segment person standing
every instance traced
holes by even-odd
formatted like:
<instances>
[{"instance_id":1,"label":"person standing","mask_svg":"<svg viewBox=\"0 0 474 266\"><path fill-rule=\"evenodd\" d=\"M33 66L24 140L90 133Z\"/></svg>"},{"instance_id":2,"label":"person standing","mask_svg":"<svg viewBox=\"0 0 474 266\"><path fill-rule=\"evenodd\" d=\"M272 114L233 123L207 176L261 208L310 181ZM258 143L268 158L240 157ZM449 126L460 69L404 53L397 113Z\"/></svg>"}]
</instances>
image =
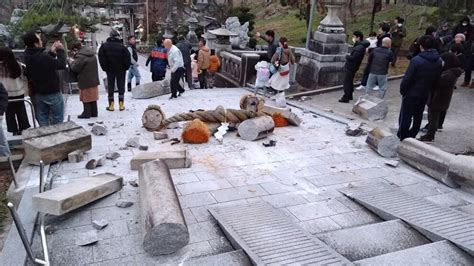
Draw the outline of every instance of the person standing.
<instances>
[{"instance_id":1,"label":"person standing","mask_svg":"<svg viewBox=\"0 0 474 266\"><path fill-rule=\"evenodd\" d=\"M136 37L134 36L129 36L128 39L128 50L131 56L131 64L128 70L128 78L127 87L129 92L131 91L132 87L132 81L135 76L135 78L136 86L140 85L140 81L141 77L139 69L138 59L138 55L136 47Z\"/></svg>"},{"instance_id":2,"label":"person standing","mask_svg":"<svg viewBox=\"0 0 474 266\"><path fill-rule=\"evenodd\" d=\"M109 37L106 41L99 49L99 62L102 70L106 72L107 76L108 100L109 104L106 108L107 111L114 111L114 98L115 84L117 84L119 105L119 110L121 111L125 110L124 101L126 71L130 68L131 62L131 56L127 48L121 42L118 31L112 30Z\"/></svg>"},{"instance_id":3,"label":"person standing","mask_svg":"<svg viewBox=\"0 0 474 266\"><path fill-rule=\"evenodd\" d=\"M381 23L379 29L379 34L377 38L377 47L381 47L382 45L382 40L385 38L392 38L392 36L390 32L390 26L389 24L384 22L385 23Z\"/></svg>"},{"instance_id":4,"label":"person standing","mask_svg":"<svg viewBox=\"0 0 474 266\"><path fill-rule=\"evenodd\" d=\"M26 83L22 81L21 76L22 72L21 67L17 61L11 49L7 48L0 48L0 83L4 84L5 87L8 94L8 100L23 100L24 98ZM18 101L16 102L9 102L6 111L6 115L7 131L13 133L14 136L21 135L23 130L30 128L30 126L24 103L23 101Z\"/></svg>"},{"instance_id":5,"label":"person standing","mask_svg":"<svg viewBox=\"0 0 474 266\"><path fill-rule=\"evenodd\" d=\"M72 49L74 55L74 59L70 63L71 70L76 74L80 91L80 100L83 104L83 113L77 117L80 119L87 119L91 117L98 117L98 111L97 102L99 97L98 86L100 85L97 59L95 53L89 48L78 43L73 46Z\"/></svg>"},{"instance_id":6,"label":"person standing","mask_svg":"<svg viewBox=\"0 0 474 266\"><path fill-rule=\"evenodd\" d=\"M339 98L339 102L343 103L347 103L351 100L353 100L353 96L354 88L353 80L357 71L359 69L366 52L366 48L368 48L370 44L368 41L364 40L363 33L360 31L355 31L353 34L353 38L354 46L351 54L346 56L345 70L345 74L343 86L344 94L340 100Z\"/></svg>"},{"instance_id":7,"label":"person standing","mask_svg":"<svg viewBox=\"0 0 474 266\"><path fill-rule=\"evenodd\" d=\"M30 87L30 96L33 100L35 109L36 117L40 126L45 126L62 123L64 119L64 103L60 88L61 88L58 74L56 70L62 70L66 69L66 58L63 46L58 40L53 43L49 52L45 52L41 38L34 31L23 35L23 40L26 46L25 53L26 74Z\"/></svg>"},{"instance_id":8,"label":"person standing","mask_svg":"<svg viewBox=\"0 0 474 266\"><path fill-rule=\"evenodd\" d=\"M164 39L164 45L167 50L168 48L168 62L171 72L171 79L170 83L171 91L171 95L170 100L179 96L185 92L185 91L180 84L180 80L184 73L185 73L183 57L179 49L174 45L170 39Z\"/></svg>"},{"instance_id":9,"label":"person standing","mask_svg":"<svg viewBox=\"0 0 474 266\"><path fill-rule=\"evenodd\" d=\"M167 55L167 50L163 45L163 38L160 37L156 42L156 47L152 49L148 58L146 62L146 66L148 66L151 62L150 69L150 70L152 74L152 80L153 82L158 81L160 81L164 79L166 75L166 69L168 64Z\"/></svg>"},{"instance_id":10,"label":"person standing","mask_svg":"<svg viewBox=\"0 0 474 266\"><path fill-rule=\"evenodd\" d=\"M215 50L213 49L211 49L210 64L208 70L208 79L209 87L211 90L214 86L215 78L216 73L217 73L221 65L221 63L219 57L215 54Z\"/></svg>"},{"instance_id":11,"label":"person standing","mask_svg":"<svg viewBox=\"0 0 474 266\"><path fill-rule=\"evenodd\" d=\"M441 55L443 62L443 68L442 73L439 79L431 93L428 102L428 118L427 133L418 139L421 141L425 141L430 142L434 140L436 132L440 127L440 123L444 122L444 118L449 107L452 97L455 85L462 72L461 64L455 53L449 52Z\"/></svg>"},{"instance_id":12,"label":"person standing","mask_svg":"<svg viewBox=\"0 0 474 266\"><path fill-rule=\"evenodd\" d=\"M367 55L370 55L377 46L377 41L378 41L376 32L371 32L366 40L367 41L369 42L369 46L366 50ZM366 64L365 68L364 69L362 78L360 86L357 87L356 90L365 90L367 85L367 81L370 73L370 64ZM374 90L378 90L378 87L375 87Z\"/></svg>"},{"instance_id":13,"label":"person standing","mask_svg":"<svg viewBox=\"0 0 474 266\"><path fill-rule=\"evenodd\" d=\"M288 41L286 37L281 37L279 41L280 45L276 51L271 61L274 66L278 65L277 69L277 73L273 74L269 81L270 86L274 89L280 93L277 96L277 106L282 108L286 107L285 90L290 89L289 78L290 69L291 65L295 63L295 58L288 45Z\"/></svg>"},{"instance_id":14,"label":"person standing","mask_svg":"<svg viewBox=\"0 0 474 266\"><path fill-rule=\"evenodd\" d=\"M207 72L210 65L210 50L206 45L206 40L202 38L201 38L199 42L198 59L197 64L198 62L198 68L199 74L198 76L200 85L200 89L208 89L207 80Z\"/></svg>"},{"instance_id":15,"label":"person standing","mask_svg":"<svg viewBox=\"0 0 474 266\"><path fill-rule=\"evenodd\" d=\"M435 48L436 44L434 37L426 35L419 38L419 43L421 52L411 60L411 61L400 86L400 92L402 96L402 101L399 119L399 128L397 136L402 140L406 138L415 138L419 132L425 106L431 91L437 82L442 71L442 62L438 53Z\"/></svg>"},{"instance_id":16,"label":"person standing","mask_svg":"<svg viewBox=\"0 0 474 266\"><path fill-rule=\"evenodd\" d=\"M11 155L7 139L5 137L3 129L3 120L2 122L8 103L8 95L6 90L2 83L0 81L0 156L5 157L7 157Z\"/></svg>"},{"instance_id":17,"label":"person standing","mask_svg":"<svg viewBox=\"0 0 474 266\"><path fill-rule=\"evenodd\" d=\"M390 38L384 38L382 41L382 47L376 48L369 56L368 60L368 64L370 64L370 72L367 83L366 91L367 95L377 84L379 88L379 98L383 99L385 95L386 91L386 86L388 79L388 72L389 64L393 61L395 56L391 50L390 50L392 42Z\"/></svg>"},{"instance_id":18,"label":"person standing","mask_svg":"<svg viewBox=\"0 0 474 266\"><path fill-rule=\"evenodd\" d=\"M442 38L447 37L445 36L450 36L452 40L452 38L454 38L452 29L451 28L449 22L443 22L441 27L437 32L437 37Z\"/></svg>"},{"instance_id":19,"label":"person standing","mask_svg":"<svg viewBox=\"0 0 474 266\"><path fill-rule=\"evenodd\" d=\"M267 50L267 55L269 59L273 58L274 55L276 51L279 46L278 40L275 37L275 32L272 30L267 30L265 33L265 35L261 35L258 31L256 34L256 37L261 39L267 42L268 45Z\"/></svg>"},{"instance_id":20,"label":"person standing","mask_svg":"<svg viewBox=\"0 0 474 266\"><path fill-rule=\"evenodd\" d=\"M474 67L474 26L470 24L470 20L469 17L464 17L460 22L454 29L453 32L454 37L459 34L463 34L465 37L464 45L465 49L463 55L465 60L464 65L464 82L460 85L463 87L467 87L474 88L474 79L471 83L472 71Z\"/></svg>"},{"instance_id":21,"label":"person standing","mask_svg":"<svg viewBox=\"0 0 474 266\"><path fill-rule=\"evenodd\" d=\"M191 52L192 48L191 44L187 41L183 35L179 35L181 36L178 36L178 44L176 45L181 52L184 62L185 71L186 71L185 75L186 81L190 90L194 89L194 84L192 80L192 75L191 56Z\"/></svg>"},{"instance_id":22,"label":"person standing","mask_svg":"<svg viewBox=\"0 0 474 266\"><path fill-rule=\"evenodd\" d=\"M395 25L393 26L391 30L392 42L392 47L391 49L394 55L394 59L392 62L392 67L395 67L398 57L399 52L403 43L403 39L407 36L406 28L403 23L404 23L404 19L400 17L397 17L394 21Z\"/></svg>"}]
</instances>

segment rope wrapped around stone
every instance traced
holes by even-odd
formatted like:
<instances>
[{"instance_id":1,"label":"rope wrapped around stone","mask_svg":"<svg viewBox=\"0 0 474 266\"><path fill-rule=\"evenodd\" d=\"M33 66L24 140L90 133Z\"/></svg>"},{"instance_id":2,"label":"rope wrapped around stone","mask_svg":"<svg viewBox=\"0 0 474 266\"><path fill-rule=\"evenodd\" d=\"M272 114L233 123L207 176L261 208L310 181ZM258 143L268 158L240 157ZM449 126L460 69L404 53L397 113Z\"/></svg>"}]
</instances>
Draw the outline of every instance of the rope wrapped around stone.
<instances>
[{"instance_id":1,"label":"rope wrapped around stone","mask_svg":"<svg viewBox=\"0 0 474 266\"><path fill-rule=\"evenodd\" d=\"M191 121L195 119L198 119L204 122L211 122L218 123L223 122L236 123L240 123L248 119L266 115L267 114L254 112L244 110L230 109L226 109L220 106L213 110L199 111L184 113L177 114L163 121L163 126L165 127L172 123L176 122L185 121Z\"/></svg>"}]
</instances>

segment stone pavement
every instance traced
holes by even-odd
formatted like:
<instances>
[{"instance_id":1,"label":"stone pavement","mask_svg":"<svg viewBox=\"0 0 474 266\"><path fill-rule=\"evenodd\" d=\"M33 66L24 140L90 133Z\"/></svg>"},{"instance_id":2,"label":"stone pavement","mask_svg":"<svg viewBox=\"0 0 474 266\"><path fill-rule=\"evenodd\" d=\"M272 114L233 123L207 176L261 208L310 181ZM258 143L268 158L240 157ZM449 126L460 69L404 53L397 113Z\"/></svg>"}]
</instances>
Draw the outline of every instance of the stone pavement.
<instances>
[{"instance_id":1,"label":"stone pavement","mask_svg":"<svg viewBox=\"0 0 474 266\"><path fill-rule=\"evenodd\" d=\"M453 153L460 153L469 150L474 150L474 125L473 121L474 115L474 90L460 87L454 92L452 101L446 117L443 131L436 134L436 138L432 145L437 146L446 151ZM340 103L337 101L342 95L342 90L312 96L312 99L299 104L310 107L314 107L325 110L330 110L342 116L363 121L363 119L352 113L352 108L357 98L366 91L356 91L354 94L354 99L350 104ZM383 127L387 129L392 128L398 128L398 118L400 109L401 101L399 90L401 79L397 80L389 81L386 97L389 107L389 112L387 116L384 120L372 122L364 120L367 123L371 125ZM423 127L428 121L423 121ZM462 76L458 81L462 81Z\"/></svg>"},{"instance_id":2,"label":"stone pavement","mask_svg":"<svg viewBox=\"0 0 474 266\"><path fill-rule=\"evenodd\" d=\"M54 187L86 176L107 172L123 176L126 184L123 190L60 218L49 217L48 239L52 264L65 264L80 265L85 264L108 265L114 264L143 265L162 263L178 264L189 258L223 253L233 249L207 211L209 207L237 205L265 201L282 211L296 223L312 234L377 222L381 220L336 191L351 184L355 186L372 183L396 184L407 192L446 206L461 207L468 212L473 210L474 196L448 188L402 163L396 169L385 166L384 160L365 145L365 137L349 137L344 134L344 125L295 109L304 121L301 127L277 128L273 136L269 138L277 141L276 147L265 148L261 144L269 139L252 142L243 141L233 133L228 133L220 145L214 138L207 144L198 145L180 144L173 146L153 140L153 134L142 128L140 118L148 104L159 104L168 116L193 109L214 109L218 104L230 108L239 108L239 98L247 91L239 89L188 90L181 98L171 101L165 96L143 100L133 100L130 93L126 94L126 110L122 112L105 112L106 96L101 88L99 119L75 120L82 108L77 95L68 97L66 112L74 120L89 130L88 122L103 121L108 128L107 136L93 136L93 149L85 155L87 160L108 152L117 151L122 155L115 161L108 160L105 165L94 170L85 170L86 162L74 163L63 162L59 165L52 165L51 170L55 177ZM163 151L185 148L189 151L193 161L192 168L171 170L173 178L190 232L190 244L175 254L166 256L152 257L146 254L141 246L142 237L141 233L138 188L128 185L128 181L138 179L138 172L130 170L129 162L139 149L118 150L132 137L139 137L140 144L149 146L149 151ZM98 232L99 242L89 246L77 246L74 241L80 234L92 230L92 220L108 219L110 225ZM126 209L116 207L115 202L120 198L132 201L134 205ZM170 137L179 137L181 132L177 130L169 130ZM36 232L34 248L39 251L38 236Z\"/></svg>"}]
</instances>

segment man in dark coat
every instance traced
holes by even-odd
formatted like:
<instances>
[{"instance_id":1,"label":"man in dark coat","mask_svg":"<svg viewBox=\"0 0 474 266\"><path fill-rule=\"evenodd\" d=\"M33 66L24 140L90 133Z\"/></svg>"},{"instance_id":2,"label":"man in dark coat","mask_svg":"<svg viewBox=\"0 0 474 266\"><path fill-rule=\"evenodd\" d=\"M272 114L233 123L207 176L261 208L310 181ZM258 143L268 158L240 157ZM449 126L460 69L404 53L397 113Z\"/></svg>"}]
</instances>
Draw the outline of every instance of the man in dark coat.
<instances>
[{"instance_id":1,"label":"man in dark coat","mask_svg":"<svg viewBox=\"0 0 474 266\"><path fill-rule=\"evenodd\" d=\"M62 123L64 119L64 102L61 92L61 88L58 75L56 70L62 70L66 68L66 59L65 52L62 45L59 41L54 42L49 52L45 52L40 36L33 32L24 35L23 39L26 46L25 55L26 74L30 87L30 96L33 100L35 109L36 117L40 126L47 126L51 124L55 124Z\"/></svg>"},{"instance_id":2,"label":"man in dark coat","mask_svg":"<svg viewBox=\"0 0 474 266\"><path fill-rule=\"evenodd\" d=\"M394 53L390 50L392 42L390 38L384 38L382 42L382 47L375 48L373 52L369 55L368 62L370 66L370 72L367 83L366 89L366 93L369 94L372 89L377 85L379 86L379 98L384 98L386 91L386 85L388 81L388 71L389 65L394 59Z\"/></svg>"},{"instance_id":3,"label":"man in dark coat","mask_svg":"<svg viewBox=\"0 0 474 266\"><path fill-rule=\"evenodd\" d=\"M99 62L102 69L107 74L108 96L109 105L105 109L109 111L114 111L114 98L115 84L117 84L119 95L119 110L121 111L125 110L124 103L125 83L126 73L131 64L131 56L127 48L123 45L118 32L114 30L112 30L108 39L99 49Z\"/></svg>"},{"instance_id":4,"label":"man in dark coat","mask_svg":"<svg viewBox=\"0 0 474 266\"><path fill-rule=\"evenodd\" d=\"M422 141L433 141L435 137L435 132L439 129L441 117L444 118L449 107L452 97L455 85L459 77L462 73L461 64L456 54L449 52L441 55L441 57L444 63L443 67L443 71L438 81L431 92L428 102L428 117L427 134L418 139Z\"/></svg>"},{"instance_id":5,"label":"man in dark coat","mask_svg":"<svg viewBox=\"0 0 474 266\"><path fill-rule=\"evenodd\" d=\"M387 23L381 23L379 29L379 33L377 37L377 47L382 47L382 40L385 38L392 38L392 36L390 32L390 25Z\"/></svg>"},{"instance_id":6,"label":"man in dark coat","mask_svg":"<svg viewBox=\"0 0 474 266\"><path fill-rule=\"evenodd\" d=\"M355 31L353 34L353 38L354 46L351 54L346 56L345 71L344 83L343 86L344 94L340 100L339 98L339 102L346 103L353 99L354 86L353 81L354 77L360 66L365 55L366 49L371 44L363 38L363 33L359 31Z\"/></svg>"},{"instance_id":7,"label":"man in dark coat","mask_svg":"<svg viewBox=\"0 0 474 266\"><path fill-rule=\"evenodd\" d=\"M1 82L0 84L0 156L10 156L10 151L8 143L5 137L4 132L2 126L3 125L2 121L8 105L8 94L5 88Z\"/></svg>"},{"instance_id":8,"label":"man in dark coat","mask_svg":"<svg viewBox=\"0 0 474 266\"><path fill-rule=\"evenodd\" d=\"M258 31L256 35L257 37L262 39L268 43L267 52L267 57L271 59L279 46L279 42L278 41L276 37L275 39L275 32L272 30L267 30L265 33L265 35L261 35Z\"/></svg>"},{"instance_id":9,"label":"man in dark coat","mask_svg":"<svg viewBox=\"0 0 474 266\"><path fill-rule=\"evenodd\" d=\"M400 17L397 17L394 21L395 25L393 26L391 30L392 42L392 47L391 49L394 55L394 59L392 62L392 66L395 67L396 61L397 61L399 52L403 43L403 39L407 36L406 28L403 23L404 23L404 19Z\"/></svg>"},{"instance_id":10,"label":"man in dark coat","mask_svg":"<svg viewBox=\"0 0 474 266\"><path fill-rule=\"evenodd\" d=\"M178 36L178 42L176 45L181 52L183 58L186 74L185 72L186 81L188 84L189 89L194 89L194 85L192 76L191 57L191 53L192 47L189 41L187 41L183 35L179 35L181 36Z\"/></svg>"},{"instance_id":11,"label":"man in dark coat","mask_svg":"<svg viewBox=\"0 0 474 266\"><path fill-rule=\"evenodd\" d=\"M415 138L419 132L422 120L424 108L432 89L438 80L442 70L442 62L435 48L436 43L434 37L426 35L419 38L421 53L412 59L403 79L400 86L400 92L402 96L402 101L399 119L399 124L398 137L402 140L406 138Z\"/></svg>"},{"instance_id":12,"label":"man in dark coat","mask_svg":"<svg viewBox=\"0 0 474 266\"><path fill-rule=\"evenodd\" d=\"M161 36L156 42L156 47L152 49L148 58L146 62L146 66L150 65L150 70L152 74L152 81L160 81L164 79L166 74L166 70L168 65L167 55L168 51L163 45L163 40L164 40Z\"/></svg>"}]
</instances>

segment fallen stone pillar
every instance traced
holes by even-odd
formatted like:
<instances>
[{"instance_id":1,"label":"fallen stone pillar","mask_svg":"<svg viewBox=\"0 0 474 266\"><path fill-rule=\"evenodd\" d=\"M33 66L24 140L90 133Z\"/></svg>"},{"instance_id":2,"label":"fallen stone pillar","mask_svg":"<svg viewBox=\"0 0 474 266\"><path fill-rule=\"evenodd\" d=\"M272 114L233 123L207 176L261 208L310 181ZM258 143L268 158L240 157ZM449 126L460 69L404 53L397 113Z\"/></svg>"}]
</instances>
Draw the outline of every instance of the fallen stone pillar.
<instances>
[{"instance_id":1,"label":"fallen stone pillar","mask_svg":"<svg viewBox=\"0 0 474 266\"><path fill-rule=\"evenodd\" d=\"M354 105L352 110L353 112L370 121L381 120L385 118L388 112L388 106L386 102L382 99L372 96L368 95L362 95Z\"/></svg>"},{"instance_id":2,"label":"fallen stone pillar","mask_svg":"<svg viewBox=\"0 0 474 266\"><path fill-rule=\"evenodd\" d=\"M238 127L238 133L241 138L245 140L252 141L267 137L267 136L272 134L274 130L275 126L274 122L272 117L268 116L263 116L243 121Z\"/></svg>"},{"instance_id":3,"label":"fallen stone pillar","mask_svg":"<svg viewBox=\"0 0 474 266\"><path fill-rule=\"evenodd\" d=\"M451 161L455 156L440 149L425 143L412 138L407 138L401 142L398 148L398 156L405 162L441 182L442 182L450 187L460 187L448 174Z\"/></svg>"},{"instance_id":4,"label":"fallen stone pillar","mask_svg":"<svg viewBox=\"0 0 474 266\"><path fill-rule=\"evenodd\" d=\"M139 170L140 166L145 163L156 160L160 160L166 163L169 169L187 168L191 167L192 162L188 152L184 150L179 151L174 151L152 152L146 152L140 153L134 156L130 162L132 170Z\"/></svg>"},{"instance_id":5,"label":"fallen stone pillar","mask_svg":"<svg viewBox=\"0 0 474 266\"><path fill-rule=\"evenodd\" d=\"M394 135L379 128L375 128L370 131L366 139L366 142L369 146L371 148L379 154L384 157L392 158L397 156L397 149L400 142L398 137Z\"/></svg>"},{"instance_id":6,"label":"fallen stone pillar","mask_svg":"<svg viewBox=\"0 0 474 266\"><path fill-rule=\"evenodd\" d=\"M69 212L122 189L123 183L123 178L109 173L80 179L80 181L76 181L63 185L57 187L42 193L33 196L33 204L39 212L45 213L58 216Z\"/></svg>"},{"instance_id":7,"label":"fallen stone pillar","mask_svg":"<svg viewBox=\"0 0 474 266\"><path fill-rule=\"evenodd\" d=\"M288 108L281 108L265 105L264 106L262 112L266 114L272 116L276 116L274 115L280 116L284 118L288 121L288 123L295 126L299 126L302 122L302 120Z\"/></svg>"},{"instance_id":8,"label":"fallen stone pillar","mask_svg":"<svg viewBox=\"0 0 474 266\"><path fill-rule=\"evenodd\" d=\"M449 168L448 177L458 184L471 190L472 192L474 189L474 156L458 155L452 155L450 162Z\"/></svg>"},{"instance_id":9,"label":"fallen stone pillar","mask_svg":"<svg viewBox=\"0 0 474 266\"><path fill-rule=\"evenodd\" d=\"M82 127L71 121L69 122L43 127L32 129L23 130L23 141L25 152L25 156L24 160L30 164L39 165L40 159L46 164L48 164L68 158L68 154L77 150L86 151L91 149L91 134Z\"/></svg>"},{"instance_id":10,"label":"fallen stone pillar","mask_svg":"<svg viewBox=\"0 0 474 266\"><path fill-rule=\"evenodd\" d=\"M146 99L155 97L168 94L171 93L170 85L169 80L161 80L163 81L159 81L142 84L132 88L132 97L135 99Z\"/></svg>"},{"instance_id":11,"label":"fallen stone pillar","mask_svg":"<svg viewBox=\"0 0 474 266\"><path fill-rule=\"evenodd\" d=\"M149 105L142 115L142 122L144 127L148 130L152 131L156 131L162 128L162 123L165 119L165 115L161 109L160 106L156 105Z\"/></svg>"},{"instance_id":12,"label":"fallen stone pillar","mask_svg":"<svg viewBox=\"0 0 474 266\"><path fill-rule=\"evenodd\" d=\"M167 164L160 160L156 160L144 164L140 167L139 174L139 188L142 224L144 228L143 233L144 237L143 242L143 247L146 252L154 256L161 255L170 254L175 252L189 243L189 234L178 198Z\"/></svg>"}]
</instances>

